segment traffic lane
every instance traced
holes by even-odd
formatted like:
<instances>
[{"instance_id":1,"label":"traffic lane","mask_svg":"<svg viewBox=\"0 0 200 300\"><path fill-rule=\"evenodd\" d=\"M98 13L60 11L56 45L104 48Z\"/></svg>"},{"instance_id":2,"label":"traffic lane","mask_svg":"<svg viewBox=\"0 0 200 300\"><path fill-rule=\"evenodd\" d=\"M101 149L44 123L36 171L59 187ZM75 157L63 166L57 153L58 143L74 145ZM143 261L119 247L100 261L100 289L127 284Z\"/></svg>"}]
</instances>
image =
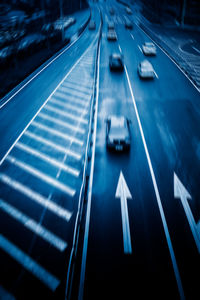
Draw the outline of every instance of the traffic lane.
<instances>
[{"instance_id":1,"label":"traffic lane","mask_svg":"<svg viewBox=\"0 0 200 300\"><path fill-rule=\"evenodd\" d=\"M157 62L156 70L159 75L159 80L148 82L141 81L137 76L133 64L129 63L128 70L130 75L135 96L146 140L154 168L162 201L168 222L171 235L178 263L185 287L185 291L188 296L195 295L197 283L195 273L198 257L197 250L186 215L180 200L174 198L174 172L176 172L191 194L193 199L189 204L197 224L199 219L198 208L199 207L198 198L199 158L198 149L200 135L198 130L199 126L199 105L196 104L199 98L199 95L192 85L169 59L160 51L158 51L157 57L153 58L154 66ZM128 48L124 48L128 56L128 50L133 49L132 45ZM161 174L165 169L165 177ZM162 61L162 68L158 66ZM165 78L171 74L171 78Z\"/></svg>"},{"instance_id":2,"label":"traffic lane","mask_svg":"<svg viewBox=\"0 0 200 300\"><path fill-rule=\"evenodd\" d=\"M198 92L184 75L159 48L158 53L156 57L150 59L154 66L159 78L152 81L142 81L137 74L135 63L133 63L134 57L130 55L131 50L136 54L137 47L134 41L131 41L131 37L129 37L130 44L123 48L125 55L127 66L132 80L135 98L141 112L141 115L153 112L152 120L154 120L163 137L163 148L168 157L168 161L171 162L172 168L176 165L176 159L183 157L181 160L184 165L184 169L188 169L185 163L188 160L182 155L191 156L190 162L193 161L199 162L198 146L199 138L199 116L200 112L199 105L199 100L200 96ZM191 179L191 185L198 177L198 169L194 163L195 168L194 168L186 174L193 174L194 180ZM175 151L178 146L174 146L174 136L176 134L177 144L180 144L179 150ZM195 187L190 189L196 190L195 194L196 198L198 191ZM187 180L188 175L183 174L184 178ZM139 60L142 54L137 54L139 58L135 61ZM136 39L142 35L140 31ZM175 128L180 124L182 124L181 128ZM173 78L168 76L170 74L174 74ZM167 148L170 147L170 140L171 142L171 151ZM144 122L148 118L144 115ZM190 137L192 132L193 137L191 141ZM183 149L191 149L188 151L183 151ZM169 128L165 128L167 123ZM150 138L152 142L154 139Z\"/></svg>"},{"instance_id":3,"label":"traffic lane","mask_svg":"<svg viewBox=\"0 0 200 300\"><path fill-rule=\"evenodd\" d=\"M156 45L157 49L157 55L150 57L145 56L142 52L142 45L146 42L153 42L137 25L135 25L133 32L135 43L131 44L136 46L135 51L139 51L141 53L139 61L145 59L149 60L152 64L158 76L159 81L159 85L157 88L157 93L160 92L160 98L161 102L163 98L164 102L166 97L169 100L178 99L183 100L188 99L192 101L192 103L199 104L199 93L188 79L163 51ZM132 36L126 38L131 42ZM134 94L137 96L137 87ZM146 91L144 91L143 97L145 97ZM128 56L128 50L127 53Z\"/></svg>"},{"instance_id":4,"label":"traffic lane","mask_svg":"<svg viewBox=\"0 0 200 300\"><path fill-rule=\"evenodd\" d=\"M173 107L169 105L164 106L157 102L152 105L148 104L138 104L138 109L142 117L143 128L149 150L154 168L162 202L169 228L169 229L181 276L186 295L190 298L196 295L198 283L197 284L196 272L199 267L199 255L191 229L188 222L188 218L184 210L180 197L176 200L174 192L174 171L191 195L192 199L185 199L188 203L197 225L199 219L199 190L198 186L199 178L199 160L196 154L197 148L193 148L193 141L200 136L195 137L195 133L200 121L194 118L194 122L188 131L188 124L191 124L190 116L182 122L179 121L182 115L182 111L188 108L187 104L180 105L176 102L176 112ZM190 136L193 128L194 138ZM152 111L153 107L154 113Z\"/></svg>"},{"instance_id":5,"label":"traffic lane","mask_svg":"<svg viewBox=\"0 0 200 300\"><path fill-rule=\"evenodd\" d=\"M168 296L173 296L177 295L176 285L172 269L159 212L143 146L126 79L124 74L110 74L108 67L103 65L104 61L107 56L106 46L103 41L101 57L99 106L94 178L89 238L86 270L85 293L85 299L117 297L123 290L125 298L140 293L141 297L152 295L159 297L159 292L155 283L160 285ZM105 139L105 117L110 114L124 114L133 121L131 127L132 145L130 153L110 153L106 150ZM131 236L133 252L132 255L124 255L120 200L115 195L121 169L124 175L133 199L128 199L128 206ZM134 291L131 289L133 280L135 282ZM115 89L121 92L114 95Z\"/></svg>"},{"instance_id":6,"label":"traffic lane","mask_svg":"<svg viewBox=\"0 0 200 300\"><path fill-rule=\"evenodd\" d=\"M60 56L51 64L45 69L25 87L12 99L1 109L0 120L2 125L0 129L1 142L0 153L0 158L2 158L26 126L46 100L70 70L86 49L88 48L98 35L98 31L92 32L87 29L76 43ZM98 29L100 22L99 11L94 10L94 16Z\"/></svg>"}]
</instances>

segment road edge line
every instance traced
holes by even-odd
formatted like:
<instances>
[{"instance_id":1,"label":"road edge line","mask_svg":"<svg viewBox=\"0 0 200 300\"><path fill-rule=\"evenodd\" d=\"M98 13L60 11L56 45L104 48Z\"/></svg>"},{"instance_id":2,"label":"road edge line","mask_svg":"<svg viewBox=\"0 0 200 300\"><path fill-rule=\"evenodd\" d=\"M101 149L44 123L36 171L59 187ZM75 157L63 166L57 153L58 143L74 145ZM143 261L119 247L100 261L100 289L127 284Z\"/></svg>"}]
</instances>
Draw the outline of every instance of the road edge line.
<instances>
[{"instance_id":1,"label":"road edge line","mask_svg":"<svg viewBox=\"0 0 200 300\"><path fill-rule=\"evenodd\" d=\"M145 152L150 172L153 184L157 202L159 209L163 225L166 238L169 251L175 275L180 297L181 300L185 299L183 288L180 275L173 248L172 243L170 236L169 231L164 212L157 183L156 180L150 157L145 138L138 111L135 99L129 77L128 72L126 66L124 66L125 71L128 84L130 91L137 120Z\"/></svg>"}]
</instances>

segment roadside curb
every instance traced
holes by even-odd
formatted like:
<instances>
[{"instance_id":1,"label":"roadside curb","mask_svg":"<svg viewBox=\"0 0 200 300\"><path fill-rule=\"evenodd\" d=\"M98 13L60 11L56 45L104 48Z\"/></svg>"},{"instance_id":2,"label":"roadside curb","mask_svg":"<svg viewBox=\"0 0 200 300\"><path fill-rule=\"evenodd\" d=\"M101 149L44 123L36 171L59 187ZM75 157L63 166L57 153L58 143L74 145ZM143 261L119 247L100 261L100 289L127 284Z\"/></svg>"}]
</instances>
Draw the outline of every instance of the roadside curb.
<instances>
[{"instance_id":1,"label":"roadside curb","mask_svg":"<svg viewBox=\"0 0 200 300\"><path fill-rule=\"evenodd\" d=\"M91 8L88 8L89 14L86 21L78 28L76 34L75 34L69 38L69 42L65 43L67 44L55 53L38 67L32 72L23 80L7 93L4 97L0 99L0 106L4 104L7 100L18 92L18 90L22 89L32 78L37 76L37 72L38 73L48 65L49 65L52 60L56 59L56 57L60 55L63 51L66 51L68 47L69 47L74 43L76 42L75 37L77 40L86 28L90 21L91 17Z\"/></svg>"}]
</instances>

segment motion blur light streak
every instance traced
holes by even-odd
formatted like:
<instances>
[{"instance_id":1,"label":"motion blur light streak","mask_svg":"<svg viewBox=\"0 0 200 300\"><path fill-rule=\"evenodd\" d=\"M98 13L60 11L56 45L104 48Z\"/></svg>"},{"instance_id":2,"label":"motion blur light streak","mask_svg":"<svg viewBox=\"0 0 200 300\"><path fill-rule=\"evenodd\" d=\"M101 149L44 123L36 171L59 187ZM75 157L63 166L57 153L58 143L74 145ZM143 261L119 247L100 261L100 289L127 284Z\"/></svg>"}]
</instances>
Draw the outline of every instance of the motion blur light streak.
<instances>
[{"instance_id":1,"label":"motion blur light streak","mask_svg":"<svg viewBox=\"0 0 200 300\"><path fill-rule=\"evenodd\" d=\"M200 240L199 187L200 159L198 148L200 141L200 39L199 35L200 17L200 1L116 0L31 0L7 0L0 3L0 139L0 262L1 266L0 285L0 298L25 299L73 300L132 299L197 299L199 294L199 266Z\"/></svg>"}]
</instances>

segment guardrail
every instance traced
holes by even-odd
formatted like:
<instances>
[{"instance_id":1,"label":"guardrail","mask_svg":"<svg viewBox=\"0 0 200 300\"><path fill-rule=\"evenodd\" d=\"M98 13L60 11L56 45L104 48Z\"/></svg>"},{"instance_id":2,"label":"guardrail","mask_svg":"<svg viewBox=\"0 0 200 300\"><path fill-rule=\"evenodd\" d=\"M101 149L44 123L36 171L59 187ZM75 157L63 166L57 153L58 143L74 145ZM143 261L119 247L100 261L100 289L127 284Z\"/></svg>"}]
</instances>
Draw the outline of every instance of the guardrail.
<instances>
[{"instance_id":1,"label":"guardrail","mask_svg":"<svg viewBox=\"0 0 200 300\"><path fill-rule=\"evenodd\" d=\"M95 110L96 96L97 96L96 92L97 78L98 68L98 64L100 52L100 45L102 33L103 17L99 8L101 21L99 32L99 35L97 45L95 63L94 80L92 96L91 95L90 114L89 127L85 154L84 163L83 178L80 192L79 197L78 205L78 209L76 217L74 233L72 247L69 262L66 282L65 297L66 300L70 299L71 295L71 288L72 288L74 272L78 246L79 237L84 207L84 203L86 203L87 194L89 178L90 163L91 157L91 150L93 146L93 142L94 120Z\"/></svg>"}]
</instances>

